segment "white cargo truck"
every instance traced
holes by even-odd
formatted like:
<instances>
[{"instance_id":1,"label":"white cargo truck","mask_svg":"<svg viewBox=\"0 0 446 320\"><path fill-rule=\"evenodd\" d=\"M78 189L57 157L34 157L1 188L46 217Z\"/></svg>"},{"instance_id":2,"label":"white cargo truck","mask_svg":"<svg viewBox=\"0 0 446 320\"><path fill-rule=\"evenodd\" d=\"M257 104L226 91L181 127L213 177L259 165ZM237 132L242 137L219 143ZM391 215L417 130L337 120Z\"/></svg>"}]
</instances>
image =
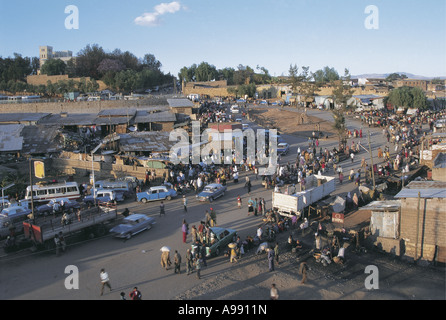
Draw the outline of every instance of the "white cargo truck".
<instances>
[{"instance_id":1,"label":"white cargo truck","mask_svg":"<svg viewBox=\"0 0 446 320\"><path fill-rule=\"evenodd\" d=\"M283 216L291 217L297 215L299 218L305 208L326 197L335 190L335 177L324 176L320 175L312 175L305 178L305 190L296 192L291 191L290 194L286 194L275 192L272 195L272 208L278 211ZM300 186L297 186L296 189L300 190Z\"/></svg>"}]
</instances>

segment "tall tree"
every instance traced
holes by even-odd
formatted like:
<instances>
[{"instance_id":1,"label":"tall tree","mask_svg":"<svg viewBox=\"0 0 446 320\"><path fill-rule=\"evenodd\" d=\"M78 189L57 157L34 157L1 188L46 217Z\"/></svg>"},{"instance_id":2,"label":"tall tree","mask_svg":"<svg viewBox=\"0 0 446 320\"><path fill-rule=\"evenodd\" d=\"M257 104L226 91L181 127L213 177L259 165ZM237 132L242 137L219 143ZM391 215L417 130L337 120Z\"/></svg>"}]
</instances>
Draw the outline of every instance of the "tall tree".
<instances>
[{"instance_id":1,"label":"tall tree","mask_svg":"<svg viewBox=\"0 0 446 320\"><path fill-rule=\"evenodd\" d=\"M50 59L52 60L47 60L43 65L40 70L42 74L45 74L50 76L55 75L61 75L65 74L66 66L65 62L59 59Z\"/></svg>"},{"instance_id":2,"label":"tall tree","mask_svg":"<svg viewBox=\"0 0 446 320\"><path fill-rule=\"evenodd\" d=\"M326 66L322 69L320 69L315 72L314 71L313 77L315 82L319 84L326 84L331 83L337 80L340 80L340 77L338 73L333 67L331 68L327 66Z\"/></svg>"},{"instance_id":3,"label":"tall tree","mask_svg":"<svg viewBox=\"0 0 446 320\"><path fill-rule=\"evenodd\" d=\"M348 68L344 70L344 76L340 80L336 80L332 82L334 87L332 94L332 98L334 103L334 109L332 110L334 121L334 128L338 134L339 142L340 146L342 142L345 134L345 119L344 114L348 107L348 100L352 97L353 91L350 84L351 78Z\"/></svg>"},{"instance_id":4,"label":"tall tree","mask_svg":"<svg viewBox=\"0 0 446 320\"><path fill-rule=\"evenodd\" d=\"M209 81L214 80L217 78L217 70L215 66L210 64L206 62L201 62L197 67L195 71L195 73L196 81L201 82Z\"/></svg>"},{"instance_id":5,"label":"tall tree","mask_svg":"<svg viewBox=\"0 0 446 320\"><path fill-rule=\"evenodd\" d=\"M91 77L96 79L100 79L100 73L98 70L98 68L103 59L107 58L107 55L103 49L97 44L89 45L84 48L77 54L76 63L76 74L81 77Z\"/></svg>"},{"instance_id":6,"label":"tall tree","mask_svg":"<svg viewBox=\"0 0 446 320\"><path fill-rule=\"evenodd\" d=\"M334 102L335 109L337 108L343 111L345 111L348 106L347 104L349 99L353 96L353 90L350 83L351 81L351 76L348 69L345 69L344 75L341 79L332 82L333 87L332 96L331 96Z\"/></svg>"},{"instance_id":7,"label":"tall tree","mask_svg":"<svg viewBox=\"0 0 446 320\"><path fill-rule=\"evenodd\" d=\"M405 86L406 87L400 87L392 90L387 97L385 104L389 103L394 106L397 107L410 108L408 107L418 108L423 110L428 107L428 103L427 98L424 92L419 88L413 88Z\"/></svg>"}]
</instances>

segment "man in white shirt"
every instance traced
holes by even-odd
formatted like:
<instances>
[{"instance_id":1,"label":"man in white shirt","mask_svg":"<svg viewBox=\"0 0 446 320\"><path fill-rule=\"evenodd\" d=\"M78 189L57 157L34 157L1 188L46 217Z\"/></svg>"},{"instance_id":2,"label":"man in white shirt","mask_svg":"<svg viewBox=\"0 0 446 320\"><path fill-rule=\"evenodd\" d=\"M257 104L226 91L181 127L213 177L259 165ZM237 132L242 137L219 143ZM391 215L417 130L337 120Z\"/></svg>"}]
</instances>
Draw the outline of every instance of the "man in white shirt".
<instances>
[{"instance_id":1,"label":"man in white shirt","mask_svg":"<svg viewBox=\"0 0 446 320\"><path fill-rule=\"evenodd\" d=\"M108 273L103 269L101 269L100 276L101 281L102 285L101 292L101 296L103 295L104 287L107 286L110 290L111 293L112 289L111 287Z\"/></svg>"}]
</instances>

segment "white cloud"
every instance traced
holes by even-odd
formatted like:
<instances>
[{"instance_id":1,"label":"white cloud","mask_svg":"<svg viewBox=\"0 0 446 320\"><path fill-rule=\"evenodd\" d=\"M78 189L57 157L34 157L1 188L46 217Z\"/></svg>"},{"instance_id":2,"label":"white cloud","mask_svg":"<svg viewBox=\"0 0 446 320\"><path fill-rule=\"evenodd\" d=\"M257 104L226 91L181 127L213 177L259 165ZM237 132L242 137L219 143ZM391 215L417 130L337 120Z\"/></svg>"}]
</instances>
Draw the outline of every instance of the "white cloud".
<instances>
[{"instance_id":1,"label":"white cloud","mask_svg":"<svg viewBox=\"0 0 446 320\"><path fill-rule=\"evenodd\" d=\"M145 13L135 19L134 22L139 25L144 26L156 26L160 24L160 16L165 15L163 14L169 13L173 14L181 10L182 6L179 2L175 1L168 3L163 3L159 4L154 7L154 11L149 13Z\"/></svg>"}]
</instances>

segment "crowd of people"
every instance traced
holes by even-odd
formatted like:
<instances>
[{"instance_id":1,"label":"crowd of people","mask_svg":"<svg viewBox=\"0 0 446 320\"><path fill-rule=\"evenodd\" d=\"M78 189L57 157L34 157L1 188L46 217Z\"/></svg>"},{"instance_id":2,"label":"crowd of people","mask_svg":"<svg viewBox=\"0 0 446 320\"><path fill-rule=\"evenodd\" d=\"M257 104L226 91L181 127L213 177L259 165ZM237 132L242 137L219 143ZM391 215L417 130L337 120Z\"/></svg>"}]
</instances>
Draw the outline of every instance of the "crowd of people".
<instances>
[{"instance_id":1,"label":"crowd of people","mask_svg":"<svg viewBox=\"0 0 446 320\"><path fill-rule=\"evenodd\" d=\"M393 114L382 113L379 122L372 122L372 117L376 118L377 114L361 117L363 127L346 130L345 137L337 147L331 148L322 147L317 133L308 138L308 145L298 148L295 161L279 164L273 174L260 177L265 188L272 188L277 192L292 193L306 189L306 178L312 174L326 174L337 175L342 185L344 179L343 162L347 160L350 168L347 178L358 186L363 182L370 184L373 171L378 177L385 177L398 172L409 172L418 162L418 151L423 139L432 127L432 123L438 117L432 114L420 113L413 116L396 119ZM258 226L255 236L248 236L243 240L237 237L225 253L230 263L235 263L247 252L256 246L266 252L270 271L274 271L274 261L279 262L279 244L276 240L276 234L296 228L304 229L309 227L308 220L306 226L298 225L297 219L285 218L273 210L267 210L264 199L250 196L251 180L246 176L245 187L249 197L244 207L245 201L239 194L236 201L237 208L247 208L247 215L262 216L262 224ZM226 161L226 164L201 164L196 165L186 164L169 165L168 170L162 177L165 184L170 184L181 193L192 191L196 193L209 183L219 183L223 185L239 182L239 174L245 171L251 173L251 178L258 178L259 167L247 161L241 164ZM208 249L214 239L210 228L217 225L215 212L206 212L205 217L197 226L193 225L190 230L184 219L182 226L184 244L189 234L191 238L191 247L186 250L186 275L196 272L197 278L201 278L201 269L207 265L206 258L209 254ZM347 238L340 234L335 236L325 245L320 244L324 233L319 227L315 232L314 248L318 254L317 261L328 266L332 261L342 264L345 260L345 247L343 243ZM387 142L378 147L378 161L371 166L365 143L363 126L378 126L382 128L383 140ZM218 107L207 102L201 108L199 119L204 124L232 120L223 111L224 107ZM348 192L346 196L347 209L357 208L361 202L356 192ZM304 245L290 235L285 247L289 250L301 250ZM179 275L182 258L179 251L174 252L174 272ZM163 268L170 268L171 263L169 254L163 252L161 262ZM300 267L305 283L307 266L304 262ZM277 290L273 285L272 295L276 299L278 295ZM274 243L273 247L259 247L265 243ZM429 130L423 129L423 124L429 124ZM361 161L355 161L359 156ZM281 189L285 184L287 188Z\"/></svg>"}]
</instances>

